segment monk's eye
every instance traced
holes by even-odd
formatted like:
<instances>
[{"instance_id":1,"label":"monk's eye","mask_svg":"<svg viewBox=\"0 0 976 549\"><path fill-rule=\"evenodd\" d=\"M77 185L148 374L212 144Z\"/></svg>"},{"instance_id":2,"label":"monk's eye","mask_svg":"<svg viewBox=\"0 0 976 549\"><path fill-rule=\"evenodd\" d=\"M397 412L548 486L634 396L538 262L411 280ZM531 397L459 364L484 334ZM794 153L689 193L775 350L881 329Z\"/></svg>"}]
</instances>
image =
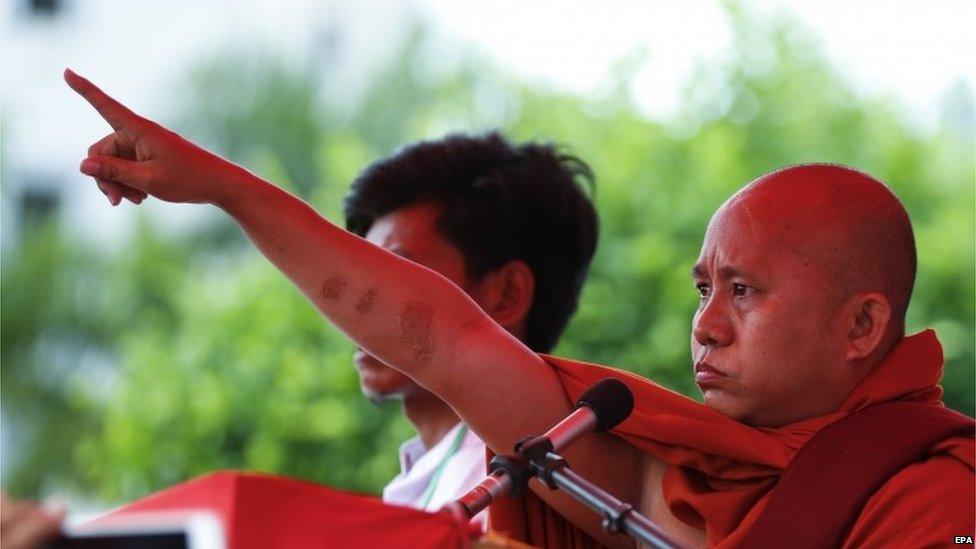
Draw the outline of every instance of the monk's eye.
<instances>
[{"instance_id":1,"label":"monk's eye","mask_svg":"<svg viewBox=\"0 0 976 549\"><path fill-rule=\"evenodd\" d=\"M711 289L709 284L705 283L697 283L696 287L700 295L700 298L703 299L707 298L710 294Z\"/></svg>"},{"instance_id":2,"label":"monk's eye","mask_svg":"<svg viewBox=\"0 0 976 549\"><path fill-rule=\"evenodd\" d=\"M732 295L735 297L744 297L748 294L749 287L745 285L735 283L737 284L733 284L732 290Z\"/></svg>"}]
</instances>

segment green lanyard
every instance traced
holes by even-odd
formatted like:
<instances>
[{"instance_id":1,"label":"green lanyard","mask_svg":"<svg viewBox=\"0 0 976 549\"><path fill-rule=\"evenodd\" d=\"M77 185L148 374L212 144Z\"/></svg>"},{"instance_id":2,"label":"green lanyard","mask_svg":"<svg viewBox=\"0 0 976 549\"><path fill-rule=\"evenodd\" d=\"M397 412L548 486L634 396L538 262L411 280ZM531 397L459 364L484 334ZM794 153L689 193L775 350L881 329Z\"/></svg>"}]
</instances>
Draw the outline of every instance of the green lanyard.
<instances>
[{"instance_id":1,"label":"green lanyard","mask_svg":"<svg viewBox=\"0 0 976 549\"><path fill-rule=\"evenodd\" d=\"M468 432L468 425L462 424L445 455L441 460L428 483L427 487L423 495L423 499L419 509L425 509L429 503L438 484L441 476L446 465L449 460L458 450L461 442Z\"/></svg>"}]
</instances>

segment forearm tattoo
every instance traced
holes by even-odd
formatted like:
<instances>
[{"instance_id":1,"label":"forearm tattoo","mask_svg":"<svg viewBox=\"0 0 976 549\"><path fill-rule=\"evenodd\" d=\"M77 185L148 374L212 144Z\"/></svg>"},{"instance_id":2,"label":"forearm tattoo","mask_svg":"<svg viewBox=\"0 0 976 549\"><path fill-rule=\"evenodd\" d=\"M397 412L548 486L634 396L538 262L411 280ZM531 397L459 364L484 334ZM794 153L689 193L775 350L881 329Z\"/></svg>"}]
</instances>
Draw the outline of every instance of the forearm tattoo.
<instances>
[{"instance_id":1,"label":"forearm tattoo","mask_svg":"<svg viewBox=\"0 0 976 549\"><path fill-rule=\"evenodd\" d=\"M400 330L401 339L414 353L416 361L420 363L426 363L432 358L434 346L432 339L432 322L433 312L430 306L417 302L409 302L401 313L396 317Z\"/></svg>"},{"instance_id":2,"label":"forearm tattoo","mask_svg":"<svg viewBox=\"0 0 976 549\"><path fill-rule=\"evenodd\" d=\"M379 291L375 288L370 288L360 297L355 306L356 313L362 315L371 311Z\"/></svg>"},{"instance_id":3,"label":"forearm tattoo","mask_svg":"<svg viewBox=\"0 0 976 549\"><path fill-rule=\"evenodd\" d=\"M334 301L339 299L347 284L344 278L336 276L334 277L327 278L324 282L321 289L321 294L323 298L330 301Z\"/></svg>"}]
</instances>

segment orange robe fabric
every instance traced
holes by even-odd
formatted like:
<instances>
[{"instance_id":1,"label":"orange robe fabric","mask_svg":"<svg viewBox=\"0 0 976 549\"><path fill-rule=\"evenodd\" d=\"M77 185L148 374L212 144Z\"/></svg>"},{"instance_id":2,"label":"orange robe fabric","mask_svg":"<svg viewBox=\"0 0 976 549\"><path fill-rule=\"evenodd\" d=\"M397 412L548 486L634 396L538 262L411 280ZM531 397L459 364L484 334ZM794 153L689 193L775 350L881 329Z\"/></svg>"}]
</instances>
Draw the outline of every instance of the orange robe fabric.
<instances>
[{"instance_id":1,"label":"orange robe fabric","mask_svg":"<svg viewBox=\"0 0 976 549\"><path fill-rule=\"evenodd\" d=\"M855 388L837 412L775 428L753 428L631 373L586 363L545 356L546 361L557 371L569 399L574 402L584 390L603 377L612 376L626 382L635 394L635 411L613 433L669 464L663 480L663 494L673 514L683 522L705 530L709 546L737 547L764 508L768 495L797 451L820 429L850 413L877 403L893 401L923 401L942 407L940 382L943 365L942 348L934 332L930 330L903 339L878 367ZM844 546L951 544L955 536L973 536L976 509L974 463L976 448L972 437L959 437L945 441L933 449L929 458L894 475L867 503ZM490 527L536 545L550 547L590 547L594 542L531 494L521 500L497 502L490 511Z\"/></svg>"}]
</instances>

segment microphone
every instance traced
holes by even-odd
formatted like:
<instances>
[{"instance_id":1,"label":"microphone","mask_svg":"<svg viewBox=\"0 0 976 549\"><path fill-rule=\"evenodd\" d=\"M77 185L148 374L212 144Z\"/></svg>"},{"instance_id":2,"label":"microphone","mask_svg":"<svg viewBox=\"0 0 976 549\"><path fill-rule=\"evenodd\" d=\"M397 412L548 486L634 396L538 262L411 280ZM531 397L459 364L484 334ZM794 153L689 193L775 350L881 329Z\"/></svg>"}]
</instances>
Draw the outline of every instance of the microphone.
<instances>
[{"instance_id":1,"label":"microphone","mask_svg":"<svg viewBox=\"0 0 976 549\"><path fill-rule=\"evenodd\" d=\"M576 402L576 410L541 436L524 439L515 445L522 463L512 465L522 465L529 460L544 456L550 452L559 452L587 432L604 432L613 428L629 416L633 409L634 401L632 391L622 382L613 378L605 378L585 391ZM531 474L528 470L518 474L517 467L502 467L494 470L477 485L455 501L444 507L458 517L470 519L502 495L522 488ZM502 461L512 462L507 458Z\"/></svg>"},{"instance_id":2,"label":"microphone","mask_svg":"<svg viewBox=\"0 0 976 549\"><path fill-rule=\"evenodd\" d=\"M581 395L576 404L576 410L544 434L540 436L520 441L515 448L522 456L531 459L542 456L550 452L558 453L585 433L592 431L600 433L613 428L629 416L633 409L634 402L632 392L623 382L613 378L605 378L588 389Z\"/></svg>"}]
</instances>

